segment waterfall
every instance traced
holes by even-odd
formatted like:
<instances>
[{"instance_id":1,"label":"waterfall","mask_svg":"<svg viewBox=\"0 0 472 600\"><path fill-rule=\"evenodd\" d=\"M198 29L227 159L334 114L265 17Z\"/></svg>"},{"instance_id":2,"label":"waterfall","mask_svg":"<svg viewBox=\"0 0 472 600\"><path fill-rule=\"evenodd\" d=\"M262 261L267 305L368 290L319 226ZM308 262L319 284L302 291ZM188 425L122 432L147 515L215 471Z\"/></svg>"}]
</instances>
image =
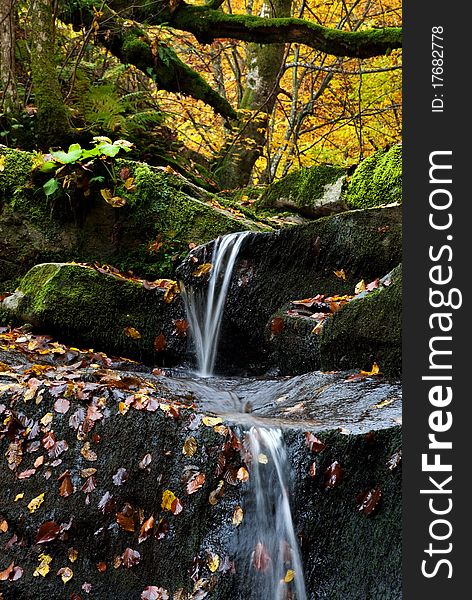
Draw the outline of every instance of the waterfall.
<instances>
[{"instance_id":1,"label":"waterfall","mask_svg":"<svg viewBox=\"0 0 472 600\"><path fill-rule=\"evenodd\" d=\"M290 508L287 476L289 465L282 432L279 428L252 426L244 434L244 443L249 471L250 492L247 497L244 519L240 527L236 552L239 576L244 578L244 589L249 590L245 600L307 600L301 560ZM213 251L211 272L207 287L203 289L182 286L187 316L194 343L199 377L211 377L213 373L225 303L235 263L243 241L249 232L241 232L222 236L216 240Z\"/></svg>"},{"instance_id":2,"label":"waterfall","mask_svg":"<svg viewBox=\"0 0 472 600\"><path fill-rule=\"evenodd\" d=\"M188 288L183 286L183 298L185 303L188 321L195 348L198 368L198 376L203 377L211 377L213 373L226 297L229 287L233 270L242 242L249 232L238 232L219 237L214 244L212 260L212 267L207 288L201 289Z\"/></svg>"}]
</instances>

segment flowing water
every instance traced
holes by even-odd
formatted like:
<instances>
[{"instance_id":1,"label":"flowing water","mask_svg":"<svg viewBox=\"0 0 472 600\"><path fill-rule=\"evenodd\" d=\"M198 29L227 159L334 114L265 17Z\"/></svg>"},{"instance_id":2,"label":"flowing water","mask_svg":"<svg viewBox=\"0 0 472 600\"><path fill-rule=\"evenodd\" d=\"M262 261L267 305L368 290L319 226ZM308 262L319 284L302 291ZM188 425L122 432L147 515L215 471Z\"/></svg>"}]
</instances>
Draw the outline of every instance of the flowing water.
<instances>
[{"instance_id":1,"label":"flowing water","mask_svg":"<svg viewBox=\"0 0 472 600\"><path fill-rule=\"evenodd\" d=\"M306 600L306 594L301 559L290 509L287 475L290 469L281 429L258 425L245 414L244 446L250 474L249 481L250 489L245 508L245 516L238 535L237 563L239 572L246 580L245 588L251 591L248 600ZM214 246L210 278L205 289L184 288L183 295L196 354L198 369L197 376L205 378L212 377L217 354L219 338L226 298L236 260L247 231L219 237ZM243 403L234 391L223 391L216 386L215 393L225 397L230 396L236 410L244 411ZM266 398L270 403L275 398Z\"/></svg>"},{"instance_id":2,"label":"flowing water","mask_svg":"<svg viewBox=\"0 0 472 600\"><path fill-rule=\"evenodd\" d=\"M190 288L183 286L183 295L186 307L188 319L197 357L198 373L199 377L211 377L214 368L225 302L235 262L244 239L250 232L239 232L219 237L215 242L212 259L212 267L207 287L203 289Z\"/></svg>"}]
</instances>

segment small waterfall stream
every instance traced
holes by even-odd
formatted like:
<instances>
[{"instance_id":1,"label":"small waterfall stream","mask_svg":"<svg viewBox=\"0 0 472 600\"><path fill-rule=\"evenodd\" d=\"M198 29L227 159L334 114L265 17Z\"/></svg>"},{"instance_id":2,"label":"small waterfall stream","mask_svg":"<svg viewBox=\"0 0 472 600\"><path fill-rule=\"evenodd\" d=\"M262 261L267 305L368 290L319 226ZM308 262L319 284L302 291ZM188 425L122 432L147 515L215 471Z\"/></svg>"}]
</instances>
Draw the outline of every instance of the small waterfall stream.
<instances>
[{"instance_id":1,"label":"small waterfall stream","mask_svg":"<svg viewBox=\"0 0 472 600\"><path fill-rule=\"evenodd\" d=\"M257 426L255 422L244 429L244 443L250 475L250 487L244 519L238 534L237 567L240 576L245 577L250 595L244 600L307 600L300 554L291 514L288 489L288 475L290 468L281 429ZM237 257L242 244L249 232L240 232L223 236L216 240L213 252L211 273L207 288L203 290L189 287L184 289L183 296L196 353L199 377L212 377L215 363L226 298Z\"/></svg>"}]
</instances>

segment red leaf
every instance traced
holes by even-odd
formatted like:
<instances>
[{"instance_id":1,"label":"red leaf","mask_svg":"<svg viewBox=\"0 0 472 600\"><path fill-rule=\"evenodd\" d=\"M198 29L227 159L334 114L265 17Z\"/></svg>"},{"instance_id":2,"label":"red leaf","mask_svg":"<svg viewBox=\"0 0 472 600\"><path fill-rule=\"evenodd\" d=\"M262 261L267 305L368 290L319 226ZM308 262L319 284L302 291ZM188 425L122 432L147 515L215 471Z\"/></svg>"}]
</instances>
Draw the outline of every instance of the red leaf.
<instances>
[{"instance_id":1,"label":"red leaf","mask_svg":"<svg viewBox=\"0 0 472 600\"><path fill-rule=\"evenodd\" d=\"M161 518L158 523L156 527L155 534L156 539L160 540L161 539L165 538L165 537L169 531L169 523L167 519L165 518Z\"/></svg>"},{"instance_id":2,"label":"red leaf","mask_svg":"<svg viewBox=\"0 0 472 600\"><path fill-rule=\"evenodd\" d=\"M171 512L175 515L176 515L182 512L183 508L183 506L179 498L175 498L172 503L171 506Z\"/></svg>"},{"instance_id":3,"label":"red leaf","mask_svg":"<svg viewBox=\"0 0 472 600\"><path fill-rule=\"evenodd\" d=\"M4 571L0 572L0 581L7 581L9 578L11 573L12 573L14 566L14 562L12 562Z\"/></svg>"},{"instance_id":4,"label":"red leaf","mask_svg":"<svg viewBox=\"0 0 472 600\"><path fill-rule=\"evenodd\" d=\"M59 489L59 493L61 497L67 497L73 494L74 493L74 489L69 472L67 471L62 477L62 481Z\"/></svg>"},{"instance_id":5,"label":"red leaf","mask_svg":"<svg viewBox=\"0 0 472 600\"><path fill-rule=\"evenodd\" d=\"M340 484L343 476L343 470L339 462L335 461L327 468L324 474L324 480L325 488L330 489L334 488Z\"/></svg>"},{"instance_id":6,"label":"red leaf","mask_svg":"<svg viewBox=\"0 0 472 600\"><path fill-rule=\"evenodd\" d=\"M357 498L358 504L358 510L364 514L369 515L373 513L376 509L380 501L382 494L380 488L375 488L366 492L359 494Z\"/></svg>"},{"instance_id":7,"label":"red leaf","mask_svg":"<svg viewBox=\"0 0 472 600\"><path fill-rule=\"evenodd\" d=\"M143 524L140 530L139 534L138 543L141 543L147 539L150 535L154 526L155 521L153 516L151 515Z\"/></svg>"},{"instance_id":8,"label":"red leaf","mask_svg":"<svg viewBox=\"0 0 472 600\"><path fill-rule=\"evenodd\" d=\"M270 327L272 335L273 334L277 334L281 332L284 328L284 322L283 318L279 317L274 317L271 321Z\"/></svg>"},{"instance_id":9,"label":"red leaf","mask_svg":"<svg viewBox=\"0 0 472 600\"><path fill-rule=\"evenodd\" d=\"M36 536L35 540L35 544L41 544L49 542L55 540L58 536L60 532L60 527L55 521L49 521L42 524L39 529Z\"/></svg>"},{"instance_id":10,"label":"red leaf","mask_svg":"<svg viewBox=\"0 0 472 600\"><path fill-rule=\"evenodd\" d=\"M187 494L190 495L194 493L200 489L204 485L205 481L205 473L196 473L188 482L186 488Z\"/></svg>"},{"instance_id":11,"label":"red leaf","mask_svg":"<svg viewBox=\"0 0 472 600\"><path fill-rule=\"evenodd\" d=\"M260 542L258 542L252 554L252 563L256 570L261 571L265 571L269 568L271 560L270 556L267 551L264 545Z\"/></svg>"},{"instance_id":12,"label":"red leaf","mask_svg":"<svg viewBox=\"0 0 472 600\"><path fill-rule=\"evenodd\" d=\"M188 322L184 319L179 319L174 321L175 329L176 334L180 337L186 337L189 326Z\"/></svg>"},{"instance_id":13,"label":"red leaf","mask_svg":"<svg viewBox=\"0 0 472 600\"><path fill-rule=\"evenodd\" d=\"M305 436L306 443L310 450L315 453L319 453L320 452L326 448L326 444L325 444L319 439L311 433L306 431Z\"/></svg>"},{"instance_id":14,"label":"red leaf","mask_svg":"<svg viewBox=\"0 0 472 600\"><path fill-rule=\"evenodd\" d=\"M154 343L154 347L157 352L161 352L164 351L167 345L166 339L163 333L161 333L155 338Z\"/></svg>"},{"instance_id":15,"label":"red leaf","mask_svg":"<svg viewBox=\"0 0 472 600\"><path fill-rule=\"evenodd\" d=\"M140 553L130 548L126 548L122 556L123 563L126 568L130 568L140 563L141 557Z\"/></svg>"}]
</instances>

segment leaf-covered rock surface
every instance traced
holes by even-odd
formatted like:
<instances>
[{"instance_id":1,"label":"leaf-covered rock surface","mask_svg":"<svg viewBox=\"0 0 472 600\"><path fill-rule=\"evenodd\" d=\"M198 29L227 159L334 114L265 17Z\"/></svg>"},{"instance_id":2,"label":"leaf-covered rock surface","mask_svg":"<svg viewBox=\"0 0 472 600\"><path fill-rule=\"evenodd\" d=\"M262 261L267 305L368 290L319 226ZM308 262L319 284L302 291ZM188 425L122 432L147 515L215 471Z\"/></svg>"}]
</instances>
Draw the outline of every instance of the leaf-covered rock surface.
<instances>
[{"instance_id":1,"label":"leaf-covered rock surface","mask_svg":"<svg viewBox=\"0 0 472 600\"><path fill-rule=\"evenodd\" d=\"M144 598L242 600L251 596L240 570L241 556L235 548L245 548L240 527L250 506L251 469L244 446L244 424L238 424L234 415L221 418L205 411L204 394L197 395L189 380L176 380L134 363L87 350L72 349L48 337L1 329L0 334L0 446L1 450L0 477L0 589L5 600L62 599L130 600ZM284 434L293 468L292 507L304 561L309 598L333 599L400 598L401 505L400 500L400 386L385 382L380 376L339 374L317 376L304 388L298 380L285 405L264 409L269 417L287 426ZM304 428L289 427L285 415L297 413L307 420ZM295 388L305 393L306 408L295 405ZM336 422L336 400L349 410ZM306 418L319 402L319 420ZM360 418L367 411L373 419ZM290 591L291 577L285 577Z\"/></svg>"}]
</instances>

